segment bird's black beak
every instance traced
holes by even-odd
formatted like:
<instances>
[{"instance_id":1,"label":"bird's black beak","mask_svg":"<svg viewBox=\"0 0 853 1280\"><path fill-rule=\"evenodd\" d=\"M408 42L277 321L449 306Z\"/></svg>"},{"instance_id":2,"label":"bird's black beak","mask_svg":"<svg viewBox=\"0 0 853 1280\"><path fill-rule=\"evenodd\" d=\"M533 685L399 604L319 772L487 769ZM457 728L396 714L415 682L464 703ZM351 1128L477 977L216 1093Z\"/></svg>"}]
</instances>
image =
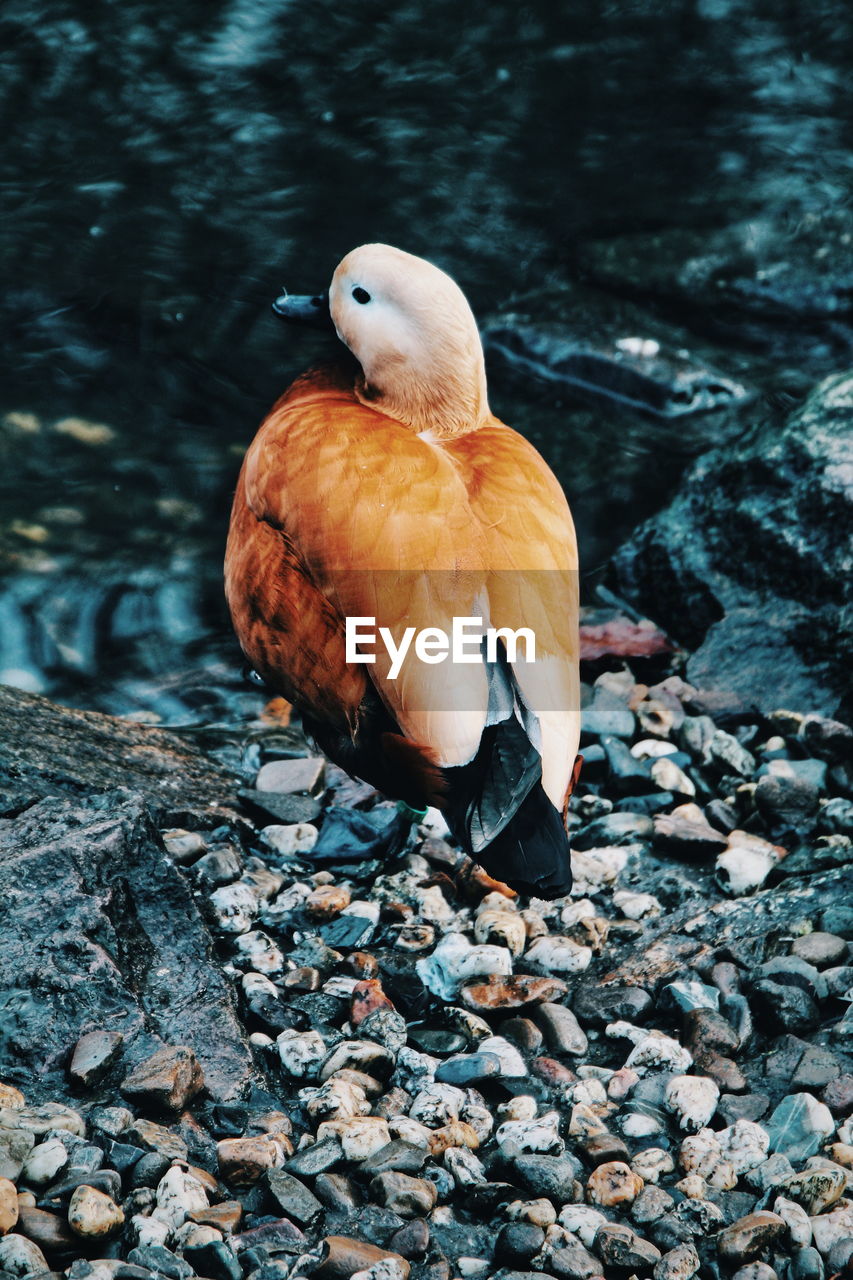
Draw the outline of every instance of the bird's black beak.
<instances>
[{"instance_id":1,"label":"bird's black beak","mask_svg":"<svg viewBox=\"0 0 853 1280\"><path fill-rule=\"evenodd\" d=\"M272 305L274 312L288 322L333 331L333 325L329 308L328 292L317 296L289 295L285 290Z\"/></svg>"}]
</instances>

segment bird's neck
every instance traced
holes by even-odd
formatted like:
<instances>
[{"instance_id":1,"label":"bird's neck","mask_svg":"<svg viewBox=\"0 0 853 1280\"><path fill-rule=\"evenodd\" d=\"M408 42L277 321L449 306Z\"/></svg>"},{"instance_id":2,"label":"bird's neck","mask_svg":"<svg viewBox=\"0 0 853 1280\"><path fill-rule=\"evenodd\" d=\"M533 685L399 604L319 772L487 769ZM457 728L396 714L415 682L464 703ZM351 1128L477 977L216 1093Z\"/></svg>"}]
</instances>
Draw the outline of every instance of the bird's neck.
<instances>
[{"instance_id":1,"label":"bird's neck","mask_svg":"<svg viewBox=\"0 0 853 1280\"><path fill-rule=\"evenodd\" d=\"M465 367L422 370L398 366L392 370L375 371L372 377L363 372L356 378L355 393L359 400L402 423L419 434L426 432L438 438L448 438L468 433L480 426L490 418L484 364L481 351L478 358Z\"/></svg>"}]
</instances>

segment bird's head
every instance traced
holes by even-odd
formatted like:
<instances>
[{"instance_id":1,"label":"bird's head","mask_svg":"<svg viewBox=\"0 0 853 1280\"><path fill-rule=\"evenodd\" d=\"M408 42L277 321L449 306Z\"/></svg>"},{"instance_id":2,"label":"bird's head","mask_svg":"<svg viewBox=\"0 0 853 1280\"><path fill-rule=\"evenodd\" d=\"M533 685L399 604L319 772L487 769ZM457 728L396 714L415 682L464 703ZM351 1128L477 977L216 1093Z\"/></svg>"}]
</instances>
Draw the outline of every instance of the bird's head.
<instances>
[{"instance_id":1,"label":"bird's head","mask_svg":"<svg viewBox=\"0 0 853 1280\"><path fill-rule=\"evenodd\" d=\"M428 261L388 245L366 244L350 252L336 268L328 293L328 309L337 334L357 359L363 373L356 390L360 399L420 432L449 437L474 428L489 415L482 345L474 316L462 291L448 275Z\"/></svg>"}]
</instances>

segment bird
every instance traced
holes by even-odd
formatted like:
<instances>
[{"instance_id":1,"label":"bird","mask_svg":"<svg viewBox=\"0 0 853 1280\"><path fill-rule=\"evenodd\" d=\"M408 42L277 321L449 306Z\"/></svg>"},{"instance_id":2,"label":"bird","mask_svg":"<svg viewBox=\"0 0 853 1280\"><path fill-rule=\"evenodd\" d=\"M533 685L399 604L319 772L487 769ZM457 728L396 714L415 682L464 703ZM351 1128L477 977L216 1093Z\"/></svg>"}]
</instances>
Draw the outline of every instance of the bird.
<instances>
[{"instance_id":1,"label":"bird","mask_svg":"<svg viewBox=\"0 0 853 1280\"><path fill-rule=\"evenodd\" d=\"M297 377L266 416L245 455L233 501L225 558L225 592L237 638L254 672L300 711L304 728L332 761L415 812L438 807L458 845L490 876L516 890L550 900L567 894L572 884L567 812L579 768L580 712L577 543L569 505L558 480L532 444L490 412L482 342L473 312L460 286L434 263L390 245L370 242L350 251L336 268L326 292L312 296L282 294L272 306L286 320L328 327L338 357ZM459 661L440 644L461 617L465 643ZM416 640L393 670L407 632Z\"/></svg>"}]
</instances>

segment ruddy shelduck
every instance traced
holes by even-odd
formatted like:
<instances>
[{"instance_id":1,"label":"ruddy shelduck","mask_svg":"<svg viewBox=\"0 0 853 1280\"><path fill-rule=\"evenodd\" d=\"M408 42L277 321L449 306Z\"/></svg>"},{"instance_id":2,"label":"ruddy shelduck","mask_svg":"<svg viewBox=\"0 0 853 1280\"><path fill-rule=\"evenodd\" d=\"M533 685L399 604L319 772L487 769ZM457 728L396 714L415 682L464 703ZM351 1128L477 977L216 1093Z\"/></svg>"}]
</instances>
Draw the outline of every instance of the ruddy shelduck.
<instances>
[{"instance_id":1,"label":"ruddy shelduck","mask_svg":"<svg viewBox=\"0 0 853 1280\"><path fill-rule=\"evenodd\" d=\"M559 483L532 445L490 413L481 340L468 301L453 280L430 262L385 244L355 248L336 268L327 296L279 299L274 308L287 319L331 322L345 348L337 366L310 371L296 380L268 414L245 457L234 500L226 557L226 593L237 635L250 664L301 711L304 725L327 755L348 771L414 808L438 805L460 845L496 879L543 897L562 896L572 885L565 810L575 777L579 731L577 550L571 515ZM469 642L457 661L440 642L457 626Z\"/></svg>"}]
</instances>

